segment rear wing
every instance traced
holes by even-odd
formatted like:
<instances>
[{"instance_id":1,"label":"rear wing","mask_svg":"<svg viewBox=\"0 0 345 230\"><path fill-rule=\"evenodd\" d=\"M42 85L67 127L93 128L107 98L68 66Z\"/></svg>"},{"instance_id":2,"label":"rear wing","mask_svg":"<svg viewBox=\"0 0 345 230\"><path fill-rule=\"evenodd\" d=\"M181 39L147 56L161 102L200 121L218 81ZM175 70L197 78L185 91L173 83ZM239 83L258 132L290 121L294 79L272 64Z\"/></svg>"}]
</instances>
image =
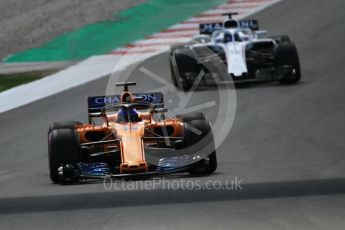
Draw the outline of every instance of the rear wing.
<instances>
[{"instance_id":1,"label":"rear wing","mask_svg":"<svg viewBox=\"0 0 345 230\"><path fill-rule=\"evenodd\" d=\"M254 31L260 30L259 29L259 24L258 20L241 20L239 21L240 25L240 28L245 28L250 29Z\"/></svg>"},{"instance_id":2,"label":"rear wing","mask_svg":"<svg viewBox=\"0 0 345 230\"><path fill-rule=\"evenodd\" d=\"M207 35L212 35L212 33L218 30L220 30L224 28L224 23L220 22L218 23L208 23L200 24L199 26L199 30L200 34ZM233 20L234 22L238 22L238 24L233 28L246 28L255 31L259 30L259 25L258 20L238 20L240 21Z\"/></svg>"},{"instance_id":3,"label":"rear wing","mask_svg":"<svg viewBox=\"0 0 345 230\"><path fill-rule=\"evenodd\" d=\"M105 106L114 105L120 103L120 95L113 95L111 96L98 96L88 97L88 109L89 117L91 113L101 113ZM164 107L164 97L162 93L160 92L157 92L153 93L145 93L133 94L133 96L140 98L141 98L141 102L142 101L154 104L158 107Z\"/></svg>"},{"instance_id":4,"label":"rear wing","mask_svg":"<svg viewBox=\"0 0 345 230\"><path fill-rule=\"evenodd\" d=\"M199 30L200 34L205 35L210 35L214 32L218 30L222 30L223 28L223 23L203 23L205 24L200 24L199 26Z\"/></svg>"}]
</instances>

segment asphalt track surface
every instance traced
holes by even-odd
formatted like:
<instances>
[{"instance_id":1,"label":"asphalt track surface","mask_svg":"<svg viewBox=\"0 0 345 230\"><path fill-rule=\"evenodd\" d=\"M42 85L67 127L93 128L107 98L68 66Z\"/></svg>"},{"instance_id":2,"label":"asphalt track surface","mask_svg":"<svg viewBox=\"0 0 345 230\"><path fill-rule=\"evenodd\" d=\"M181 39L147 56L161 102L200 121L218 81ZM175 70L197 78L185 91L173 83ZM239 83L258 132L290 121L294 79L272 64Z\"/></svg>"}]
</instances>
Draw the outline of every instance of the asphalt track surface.
<instances>
[{"instance_id":1,"label":"asphalt track surface","mask_svg":"<svg viewBox=\"0 0 345 230\"><path fill-rule=\"evenodd\" d=\"M208 177L187 179L195 181L219 180L224 181L233 179L237 176L242 182L243 190L164 191L159 189L152 191L106 191L101 183L90 183L61 186L51 184L48 178L46 133L49 122L57 120L86 120L85 96L103 94L108 80L105 78L0 115L1 126L0 137L0 229L193 229L343 229L345 212L345 119L344 91L345 53L343 42L345 38L344 27L344 14L345 2L341 0L324 1L320 0L299 1L289 0L280 3L256 15L263 27L275 34L289 34L298 45L303 69L303 80L298 85L284 86L275 83L244 85L237 89L237 113L231 133L218 150L219 168L217 173ZM148 68L163 76L168 76L167 54L162 54L146 63ZM200 103L214 96L215 90L211 88L197 92ZM138 83L143 85L141 89L159 88L158 82L149 84L145 77L136 76ZM206 110L207 115L212 119L214 110Z\"/></svg>"}]
</instances>

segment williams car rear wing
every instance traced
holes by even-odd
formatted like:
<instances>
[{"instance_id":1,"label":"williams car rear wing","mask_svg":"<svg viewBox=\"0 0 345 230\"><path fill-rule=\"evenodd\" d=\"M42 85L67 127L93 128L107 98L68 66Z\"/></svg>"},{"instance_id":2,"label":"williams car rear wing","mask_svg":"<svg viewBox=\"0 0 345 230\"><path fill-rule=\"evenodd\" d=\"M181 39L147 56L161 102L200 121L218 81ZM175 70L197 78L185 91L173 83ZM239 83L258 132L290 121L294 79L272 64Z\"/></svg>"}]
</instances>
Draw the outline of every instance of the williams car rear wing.
<instances>
[{"instance_id":1,"label":"williams car rear wing","mask_svg":"<svg viewBox=\"0 0 345 230\"><path fill-rule=\"evenodd\" d=\"M199 26L199 30L200 34L209 35L210 35L214 32L218 30L222 30L223 28L223 23L203 23L205 24L200 24Z\"/></svg>"},{"instance_id":2,"label":"williams car rear wing","mask_svg":"<svg viewBox=\"0 0 345 230\"><path fill-rule=\"evenodd\" d=\"M200 24L199 26L199 30L200 34L209 35L218 30L220 30L224 28L224 24L227 25L226 28L246 28L255 31L259 30L259 24L257 20L228 20L224 22L226 23L221 22L217 23L208 23Z\"/></svg>"},{"instance_id":3,"label":"williams car rear wing","mask_svg":"<svg viewBox=\"0 0 345 230\"><path fill-rule=\"evenodd\" d=\"M101 113L107 105L108 106L115 105L120 103L120 95L113 95L109 96L98 96L88 97L88 110L89 120L91 120L92 114L94 114ZM140 100L144 102L151 103L159 108L165 107L164 106L164 97L162 93L160 92L156 92L152 93L145 93L133 94L133 96L140 98Z\"/></svg>"}]
</instances>

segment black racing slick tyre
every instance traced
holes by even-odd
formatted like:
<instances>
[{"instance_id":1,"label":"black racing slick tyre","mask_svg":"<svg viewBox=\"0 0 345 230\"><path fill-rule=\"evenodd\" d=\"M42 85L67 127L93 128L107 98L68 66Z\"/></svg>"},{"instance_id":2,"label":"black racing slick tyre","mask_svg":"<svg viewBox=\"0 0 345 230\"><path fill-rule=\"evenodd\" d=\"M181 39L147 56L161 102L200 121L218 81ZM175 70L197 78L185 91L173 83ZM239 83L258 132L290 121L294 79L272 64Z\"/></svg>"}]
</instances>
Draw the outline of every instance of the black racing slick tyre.
<instances>
[{"instance_id":1,"label":"black racing slick tyre","mask_svg":"<svg viewBox=\"0 0 345 230\"><path fill-rule=\"evenodd\" d=\"M207 119L204 113L199 112L197 113L192 113L180 115L177 115L176 117L181 119L185 122L191 121L194 120L207 120Z\"/></svg>"},{"instance_id":2,"label":"black racing slick tyre","mask_svg":"<svg viewBox=\"0 0 345 230\"><path fill-rule=\"evenodd\" d=\"M53 129L48 135L48 149L50 176L51 181L55 183L61 183L69 179L75 179L73 178L69 178L69 175L59 175L59 167L68 165L73 168L77 166L80 161L80 157L81 153L80 149L79 138L77 133L75 129L67 128L63 128L59 129Z\"/></svg>"},{"instance_id":3,"label":"black racing slick tyre","mask_svg":"<svg viewBox=\"0 0 345 230\"><path fill-rule=\"evenodd\" d=\"M291 42L291 40L289 36L287 35L283 35L279 36L274 36L268 37L274 40L278 43L289 42Z\"/></svg>"},{"instance_id":4,"label":"black racing slick tyre","mask_svg":"<svg viewBox=\"0 0 345 230\"><path fill-rule=\"evenodd\" d=\"M77 121L64 121L60 122L53 122L55 123L50 124L48 132L49 134L52 130L57 129L74 129L76 126L81 125L82 125L82 123Z\"/></svg>"},{"instance_id":5,"label":"black racing slick tyre","mask_svg":"<svg viewBox=\"0 0 345 230\"><path fill-rule=\"evenodd\" d=\"M280 80L280 83L285 84L290 84L297 83L301 78L301 71L299 58L297 48L295 44L291 42L284 42L279 44L277 49L276 52L276 67L289 66L292 68L292 72Z\"/></svg>"},{"instance_id":6,"label":"black racing slick tyre","mask_svg":"<svg viewBox=\"0 0 345 230\"><path fill-rule=\"evenodd\" d=\"M193 153L200 156L204 157L199 161L193 164L190 171L191 174L211 174L216 171L217 167L217 159L213 135L211 125L206 119L196 119L190 120L185 122L184 137L185 148L190 148Z\"/></svg>"},{"instance_id":7,"label":"black racing slick tyre","mask_svg":"<svg viewBox=\"0 0 345 230\"><path fill-rule=\"evenodd\" d=\"M171 49L171 54L173 54L176 50L183 49L184 49L186 45L189 45L187 43L183 44L185 43L182 43L178 44L173 44L170 49Z\"/></svg>"},{"instance_id":8,"label":"black racing slick tyre","mask_svg":"<svg viewBox=\"0 0 345 230\"><path fill-rule=\"evenodd\" d=\"M198 70L198 66L197 61L192 50L186 49L178 49L173 52L172 52L170 57L171 65L171 76L175 85L180 89L186 91L190 90L199 71Z\"/></svg>"}]
</instances>

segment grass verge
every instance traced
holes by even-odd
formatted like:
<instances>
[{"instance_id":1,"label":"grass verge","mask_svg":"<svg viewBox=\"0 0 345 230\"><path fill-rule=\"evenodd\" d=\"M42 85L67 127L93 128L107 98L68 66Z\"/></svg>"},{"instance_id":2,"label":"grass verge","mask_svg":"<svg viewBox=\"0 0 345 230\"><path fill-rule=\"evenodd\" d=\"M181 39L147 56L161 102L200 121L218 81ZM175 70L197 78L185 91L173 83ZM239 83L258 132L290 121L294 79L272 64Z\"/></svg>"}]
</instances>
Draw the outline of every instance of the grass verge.
<instances>
[{"instance_id":1,"label":"grass verge","mask_svg":"<svg viewBox=\"0 0 345 230\"><path fill-rule=\"evenodd\" d=\"M0 74L0 92L2 92L11 88L24 84L40 79L51 74L53 72L48 72L44 71L46 72L29 72L25 73L9 74Z\"/></svg>"}]
</instances>

